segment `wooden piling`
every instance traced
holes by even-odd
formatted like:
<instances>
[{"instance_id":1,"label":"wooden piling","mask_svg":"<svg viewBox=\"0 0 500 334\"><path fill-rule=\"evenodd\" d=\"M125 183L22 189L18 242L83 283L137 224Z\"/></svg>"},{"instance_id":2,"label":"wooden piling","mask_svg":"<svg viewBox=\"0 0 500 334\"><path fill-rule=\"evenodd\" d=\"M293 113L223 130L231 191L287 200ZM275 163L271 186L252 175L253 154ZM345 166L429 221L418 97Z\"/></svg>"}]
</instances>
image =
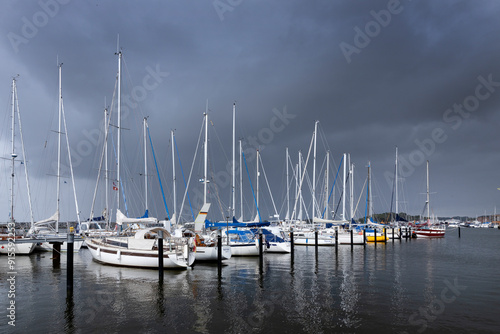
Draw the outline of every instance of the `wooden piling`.
<instances>
[{"instance_id":1,"label":"wooden piling","mask_svg":"<svg viewBox=\"0 0 500 334\"><path fill-rule=\"evenodd\" d=\"M294 250L294 235L293 228L290 228L290 236L291 250L291 254L292 260L293 262Z\"/></svg>"},{"instance_id":2,"label":"wooden piling","mask_svg":"<svg viewBox=\"0 0 500 334\"><path fill-rule=\"evenodd\" d=\"M73 266L74 260L73 262L74 252L74 233L71 233L67 234L67 292L71 292L73 289Z\"/></svg>"},{"instance_id":3,"label":"wooden piling","mask_svg":"<svg viewBox=\"0 0 500 334\"><path fill-rule=\"evenodd\" d=\"M157 242L158 252L158 261L159 277L159 281L162 282L163 280L164 271L163 254L163 231L159 230L161 231L158 231L158 238Z\"/></svg>"},{"instance_id":4,"label":"wooden piling","mask_svg":"<svg viewBox=\"0 0 500 334\"><path fill-rule=\"evenodd\" d=\"M461 236L460 225L458 228L458 236L460 239Z\"/></svg>"},{"instance_id":5,"label":"wooden piling","mask_svg":"<svg viewBox=\"0 0 500 334\"><path fill-rule=\"evenodd\" d=\"M315 249L317 253L318 247L318 231L316 228L315 233Z\"/></svg>"},{"instance_id":6,"label":"wooden piling","mask_svg":"<svg viewBox=\"0 0 500 334\"><path fill-rule=\"evenodd\" d=\"M217 245L218 249L217 260L218 266L221 267L222 265L222 241L221 230L218 230L217 237Z\"/></svg>"}]
</instances>

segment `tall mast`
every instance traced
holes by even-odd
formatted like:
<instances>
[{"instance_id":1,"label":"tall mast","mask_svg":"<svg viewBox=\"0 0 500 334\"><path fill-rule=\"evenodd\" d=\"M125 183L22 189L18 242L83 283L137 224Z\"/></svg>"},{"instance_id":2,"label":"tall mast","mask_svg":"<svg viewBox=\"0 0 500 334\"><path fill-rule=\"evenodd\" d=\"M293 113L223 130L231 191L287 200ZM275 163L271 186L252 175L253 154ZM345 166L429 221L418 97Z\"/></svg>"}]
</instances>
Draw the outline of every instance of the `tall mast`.
<instances>
[{"instance_id":1,"label":"tall mast","mask_svg":"<svg viewBox=\"0 0 500 334\"><path fill-rule=\"evenodd\" d=\"M59 93L58 100L59 111L58 124L58 151L57 174L57 200L56 211L57 215L56 222L56 233L60 232L59 231L59 223L60 201L60 185L61 163L61 137L62 133L61 130L62 108L62 84L61 80L62 76L62 63L58 64L59 70L59 90L58 95Z\"/></svg>"},{"instance_id":2,"label":"tall mast","mask_svg":"<svg viewBox=\"0 0 500 334\"><path fill-rule=\"evenodd\" d=\"M428 222L430 222L430 201L429 184L429 163L428 159L426 163L427 185L427 202L426 200L427 206L427 214Z\"/></svg>"},{"instance_id":3,"label":"tall mast","mask_svg":"<svg viewBox=\"0 0 500 334\"><path fill-rule=\"evenodd\" d=\"M354 206L354 183L353 179L354 175L354 164L350 163L349 162L350 167L350 217L351 221L352 221L354 214L354 210L353 212ZM350 153L349 155L349 160L350 162Z\"/></svg>"},{"instance_id":4,"label":"tall mast","mask_svg":"<svg viewBox=\"0 0 500 334\"><path fill-rule=\"evenodd\" d=\"M302 173L301 169L302 161L301 163L302 158L301 151L299 151L298 173L297 178L298 189L299 203L299 211L298 220L302 220L302 193L300 184L300 180Z\"/></svg>"},{"instance_id":5,"label":"tall mast","mask_svg":"<svg viewBox=\"0 0 500 334\"><path fill-rule=\"evenodd\" d=\"M148 187L147 166L147 144L146 139L147 123L147 119L145 116L143 120L144 144L144 172L145 192L145 210L146 210L145 214L149 214L148 209Z\"/></svg>"},{"instance_id":6,"label":"tall mast","mask_svg":"<svg viewBox=\"0 0 500 334\"><path fill-rule=\"evenodd\" d=\"M324 214L325 219L328 219L328 210L329 212L328 203L328 193L329 175L329 151L327 151L327 155L326 159L327 159L326 163L325 178L325 216Z\"/></svg>"},{"instance_id":7,"label":"tall mast","mask_svg":"<svg viewBox=\"0 0 500 334\"><path fill-rule=\"evenodd\" d=\"M342 216L342 220L346 220L345 209L346 209L345 206L346 200L345 202L346 196L346 176L347 178L346 169L346 162L347 164L346 157L346 153L344 153L343 156L343 192L342 199L343 205Z\"/></svg>"},{"instance_id":8,"label":"tall mast","mask_svg":"<svg viewBox=\"0 0 500 334\"><path fill-rule=\"evenodd\" d=\"M260 176L259 167L259 151L257 148L256 155L257 168L256 179L256 196L257 212L259 209L258 210L259 205L259 174Z\"/></svg>"},{"instance_id":9,"label":"tall mast","mask_svg":"<svg viewBox=\"0 0 500 334\"><path fill-rule=\"evenodd\" d=\"M204 156L204 204L208 203L207 202L207 172L208 166L207 161L208 149L207 151L208 141L208 101L207 99L206 106L206 111L204 115L205 119L205 135Z\"/></svg>"},{"instance_id":10,"label":"tall mast","mask_svg":"<svg viewBox=\"0 0 500 334\"><path fill-rule=\"evenodd\" d=\"M118 57L118 75L117 82L118 80L117 111L117 131L118 135L117 142L117 182L116 186L117 194L117 210L121 209L120 208L120 192L121 188L120 179L120 170L121 148L121 69L122 53L119 49L117 53Z\"/></svg>"},{"instance_id":11,"label":"tall mast","mask_svg":"<svg viewBox=\"0 0 500 334\"><path fill-rule=\"evenodd\" d=\"M110 227L109 226L109 191L108 184L109 180L108 159L108 146L107 148L108 140L108 128L109 124L108 115L108 111L106 107L104 110L104 117L105 123L104 121L105 137L104 157L105 159L105 183L104 181L105 187L105 202L106 218L105 216L106 228Z\"/></svg>"},{"instance_id":12,"label":"tall mast","mask_svg":"<svg viewBox=\"0 0 500 334\"><path fill-rule=\"evenodd\" d=\"M242 165L242 142L243 141L239 140L240 162L239 164L240 170L240 220L243 221L243 191L242 184L243 180Z\"/></svg>"},{"instance_id":13,"label":"tall mast","mask_svg":"<svg viewBox=\"0 0 500 334\"><path fill-rule=\"evenodd\" d=\"M397 220L397 216L399 212L398 207L398 148L396 145L396 151L395 170L395 204L396 218L396 222Z\"/></svg>"},{"instance_id":14,"label":"tall mast","mask_svg":"<svg viewBox=\"0 0 500 334\"><path fill-rule=\"evenodd\" d=\"M171 143L172 157L172 168L173 174L172 179L173 177L173 206L174 204L173 211L173 215L176 219L175 223L177 223L176 208L176 178L175 165L174 136L174 130L171 130L171 139L172 145Z\"/></svg>"},{"instance_id":15,"label":"tall mast","mask_svg":"<svg viewBox=\"0 0 500 334\"><path fill-rule=\"evenodd\" d=\"M15 110L15 78L13 78L12 85L12 125L11 123L12 129L12 133L11 142L12 146L11 157L11 200L10 221L15 223L14 212L14 187L15 165L15 158L18 156L15 152Z\"/></svg>"},{"instance_id":16,"label":"tall mast","mask_svg":"<svg viewBox=\"0 0 500 334\"><path fill-rule=\"evenodd\" d=\"M31 229L34 224L33 212L31 198L31 194L29 180L28 170L26 160L26 156L24 143L22 131L22 126L19 106L17 94L17 89L15 83L15 78L13 78L13 94L15 97L12 102L16 104L15 109L17 109L18 123L19 130L21 142L22 153L25 173L26 184L27 188L30 215ZM11 158L13 159L13 168L14 166L14 160L17 156L14 150L15 148L13 143L13 147ZM14 222L13 207L12 207L11 214L12 222ZM14 178L14 167L12 173L12 178ZM14 143L14 132L13 134L13 141ZM13 194L13 187L12 185L12 196ZM12 205L14 201L12 197ZM13 132L15 131L14 125ZM13 126L15 122L13 121ZM14 118L14 112L13 115ZM14 185L14 183L11 184Z\"/></svg>"},{"instance_id":17,"label":"tall mast","mask_svg":"<svg viewBox=\"0 0 500 334\"><path fill-rule=\"evenodd\" d=\"M236 175L235 167L236 169L235 162L235 111L235 103L233 103L233 130L232 151L232 205L231 209L232 213L232 216L235 217L235 207L236 203L235 200L236 196L235 191L235 173Z\"/></svg>"},{"instance_id":18,"label":"tall mast","mask_svg":"<svg viewBox=\"0 0 500 334\"><path fill-rule=\"evenodd\" d=\"M287 210L285 219L286 221L289 220L290 204L290 199L289 192L290 194L289 183L289 163L288 165L289 156L288 147L286 147L286 180L287 198Z\"/></svg>"},{"instance_id":19,"label":"tall mast","mask_svg":"<svg viewBox=\"0 0 500 334\"><path fill-rule=\"evenodd\" d=\"M371 164L369 161L368 166L368 186L367 184L368 190L368 217L371 217L372 211L372 203L371 184Z\"/></svg>"},{"instance_id":20,"label":"tall mast","mask_svg":"<svg viewBox=\"0 0 500 334\"><path fill-rule=\"evenodd\" d=\"M316 199L316 195L315 191L316 183L315 179L316 175L316 153L317 133L317 127L318 121L315 121L314 137L314 141L313 162L313 167L312 196L312 214L311 218L314 220L315 215Z\"/></svg>"}]
</instances>

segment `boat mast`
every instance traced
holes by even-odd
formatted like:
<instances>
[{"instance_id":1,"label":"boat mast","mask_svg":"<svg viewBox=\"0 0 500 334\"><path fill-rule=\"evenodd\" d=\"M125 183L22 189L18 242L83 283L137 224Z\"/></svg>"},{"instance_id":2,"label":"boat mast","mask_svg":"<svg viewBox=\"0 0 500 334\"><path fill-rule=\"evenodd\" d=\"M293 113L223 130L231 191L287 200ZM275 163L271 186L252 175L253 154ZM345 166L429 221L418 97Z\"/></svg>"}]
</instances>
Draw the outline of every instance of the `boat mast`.
<instances>
[{"instance_id":1,"label":"boat mast","mask_svg":"<svg viewBox=\"0 0 500 334\"><path fill-rule=\"evenodd\" d=\"M62 63L58 64L59 70L59 78L58 105L59 109L58 114L59 114L58 121L58 151L57 174L57 187L56 216L57 214L56 223L56 233L60 232L59 231L59 223L60 201L60 184L61 162L61 136L62 134L61 129L62 107L62 85L61 81L62 75Z\"/></svg>"},{"instance_id":2,"label":"boat mast","mask_svg":"<svg viewBox=\"0 0 500 334\"><path fill-rule=\"evenodd\" d=\"M232 205L231 209L232 213L232 216L235 217L235 207L236 203L235 200L236 196L235 191L235 182L236 172L235 167L236 169L235 162L235 103L233 103L233 122L232 153Z\"/></svg>"},{"instance_id":3,"label":"boat mast","mask_svg":"<svg viewBox=\"0 0 500 334\"><path fill-rule=\"evenodd\" d=\"M106 107L104 110L104 117L105 123L104 121L105 135L104 151L105 165L105 209L106 214L105 218L106 228L107 230L109 227L109 187L108 189L109 183L108 185L109 180L108 159L108 128L109 126L108 111Z\"/></svg>"},{"instance_id":4,"label":"boat mast","mask_svg":"<svg viewBox=\"0 0 500 334\"><path fill-rule=\"evenodd\" d=\"M345 209L346 200L345 202L346 196L346 176L347 178L346 169L346 162L347 164L346 157L346 153L344 153L343 156L343 191L342 200L343 204L342 215L342 220L346 220L345 210L346 208Z\"/></svg>"},{"instance_id":5,"label":"boat mast","mask_svg":"<svg viewBox=\"0 0 500 334\"><path fill-rule=\"evenodd\" d=\"M312 191L312 214L311 218L312 218L314 223L315 212L316 200L316 188L315 190L316 184L315 180L316 174L316 159L317 129L318 121L315 121L314 137L314 141L313 162L313 170Z\"/></svg>"},{"instance_id":6,"label":"boat mast","mask_svg":"<svg viewBox=\"0 0 500 334\"><path fill-rule=\"evenodd\" d=\"M354 183L353 179L354 173L354 164L353 164L349 162L350 167L350 224L352 220L354 215L354 210L353 212L354 206ZM349 160L350 162L350 153L349 155Z\"/></svg>"},{"instance_id":7,"label":"boat mast","mask_svg":"<svg viewBox=\"0 0 500 334\"><path fill-rule=\"evenodd\" d=\"M397 182L395 183L396 199L396 222L399 213L398 204L399 204L398 197L398 148L396 145L396 174L394 182Z\"/></svg>"},{"instance_id":8,"label":"boat mast","mask_svg":"<svg viewBox=\"0 0 500 334\"><path fill-rule=\"evenodd\" d=\"M429 184L429 162L427 159L426 166L427 184L427 192L426 196L427 198L426 202L427 208L427 217L429 224L430 222L430 201Z\"/></svg>"},{"instance_id":9,"label":"boat mast","mask_svg":"<svg viewBox=\"0 0 500 334\"><path fill-rule=\"evenodd\" d=\"M371 184L371 164L369 161L368 166L368 217L371 217L372 213L372 203Z\"/></svg>"},{"instance_id":10,"label":"boat mast","mask_svg":"<svg viewBox=\"0 0 500 334\"><path fill-rule=\"evenodd\" d=\"M118 57L118 75L117 79L118 83L117 108L117 163L117 182L116 186L117 194L117 213L120 208L120 191L121 187L120 180L120 170L121 148L121 69L122 53L119 49L116 54Z\"/></svg>"},{"instance_id":11,"label":"boat mast","mask_svg":"<svg viewBox=\"0 0 500 334\"><path fill-rule=\"evenodd\" d=\"M146 137L147 117L144 117L143 122L143 129L144 135L143 133L144 139L144 171L145 191L145 211L146 209L145 215L146 213L149 218L148 205L148 188L147 167L147 150Z\"/></svg>"},{"instance_id":12,"label":"boat mast","mask_svg":"<svg viewBox=\"0 0 500 334\"><path fill-rule=\"evenodd\" d=\"M302 209L302 193L301 189L300 180L302 173L301 162L302 158L301 151L299 151L299 156L298 171L297 180L299 200L299 211L298 220L302 220L302 214L303 216Z\"/></svg>"},{"instance_id":13,"label":"boat mast","mask_svg":"<svg viewBox=\"0 0 500 334\"><path fill-rule=\"evenodd\" d=\"M286 214L285 221L289 220L290 203L289 192L290 192L289 185L289 167L288 163L289 157L288 147L286 147L286 178L287 196L287 210Z\"/></svg>"},{"instance_id":14,"label":"boat mast","mask_svg":"<svg viewBox=\"0 0 500 334\"><path fill-rule=\"evenodd\" d=\"M243 193L242 182L243 178L242 169L242 142L243 141L239 140L240 162L239 166L240 168L240 221L243 221Z\"/></svg>"},{"instance_id":15,"label":"boat mast","mask_svg":"<svg viewBox=\"0 0 500 334\"><path fill-rule=\"evenodd\" d=\"M207 98L206 105L206 110L204 115L205 119L205 135L204 156L204 204L208 203L207 202L207 173L208 165L207 161L208 149L207 150L208 142L208 100Z\"/></svg>"},{"instance_id":16,"label":"boat mast","mask_svg":"<svg viewBox=\"0 0 500 334\"><path fill-rule=\"evenodd\" d=\"M175 224L177 224L176 207L176 176L175 165L174 136L174 130L171 130L171 142L172 142L171 146L172 154L172 158L173 184L173 205L174 205L173 209L173 213L172 217L175 217Z\"/></svg>"},{"instance_id":17,"label":"boat mast","mask_svg":"<svg viewBox=\"0 0 500 334\"><path fill-rule=\"evenodd\" d=\"M12 128L11 145L12 143L11 158L11 201L10 220L13 224L15 222L14 215L14 187L15 165L15 158L18 156L15 152L15 95L15 78L13 78L12 85L12 125L11 123Z\"/></svg>"},{"instance_id":18,"label":"boat mast","mask_svg":"<svg viewBox=\"0 0 500 334\"><path fill-rule=\"evenodd\" d=\"M329 151L327 151L327 155L326 159L327 159L326 163L325 178L325 213L324 218L327 219L328 219L328 210L329 212L328 203L328 194L329 176Z\"/></svg>"},{"instance_id":19,"label":"boat mast","mask_svg":"<svg viewBox=\"0 0 500 334\"><path fill-rule=\"evenodd\" d=\"M15 82L15 78L13 78L13 94L15 97L12 102L16 104L15 109L17 109L17 113L19 130L20 136L23 159L25 174L26 183L27 187L30 216L31 228L33 228L34 222L30 188L28 170L26 160L26 156L24 143L22 131L22 125L19 106L17 94L17 90ZM15 148L13 144L12 157L13 161L12 178L14 178L14 160L17 156L14 150ZM13 214L13 206L12 207L11 215L12 217L12 222L15 222ZM13 119L13 133L15 130L14 126L15 122ZM12 196L12 206L15 201ZM12 185L12 195L14 194L13 187ZM13 142L14 144L14 132L13 134ZM13 117L14 119L14 112Z\"/></svg>"},{"instance_id":20,"label":"boat mast","mask_svg":"<svg viewBox=\"0 0 500 334\"><path fill-rule=\"evenodd\" d=\"M259 149L257 149L256 154L257 169L256 176L256 198L257 212L257 216L259 215L259 211L258 213L259 207L259 174L260 176L259 167Z\"/></svg>"}]
</instances>

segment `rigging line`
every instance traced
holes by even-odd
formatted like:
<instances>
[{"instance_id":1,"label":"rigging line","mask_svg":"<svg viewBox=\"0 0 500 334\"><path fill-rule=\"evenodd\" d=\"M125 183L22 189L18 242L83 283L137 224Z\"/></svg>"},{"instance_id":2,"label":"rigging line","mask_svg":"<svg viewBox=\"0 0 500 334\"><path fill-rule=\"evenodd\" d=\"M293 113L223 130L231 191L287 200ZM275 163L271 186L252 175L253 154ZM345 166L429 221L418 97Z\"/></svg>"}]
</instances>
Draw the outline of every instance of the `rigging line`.
<instances>
[{"instance_id":1,"label":"rigging line","mask_svg":"<svg viewBox=\"0 0 500 334\"><path fill-rule=\"evenodd\" d=\"M364 191L364 189L367 183L367 179L365 179L365 181L363 185L362 189L360 193L360 195L358 199L358 201L354 210L354 215L356 214L358 207Z\"/></svg>"},{"instance_id":2,"label":"rigging line","mask_svg":"<svg viewBox=\"0 0 500 334\"><path fill-rule=\"evenodd\" d=\"M182 202L181 207L179 212L180 212L179 216L182 214L186 196L188 191L188 189L192 175L193 170L196 159L197 154L200 144L201 137L203 132L205 120L203 118L202 123L202 127L201 127L195 152L192 163L190 172L187 183Z\"/></svg>"},{"instance_id":3,"label":"rigging line","mask_svg":"<svg viewBox=\"0 0 500 334\"><path fill-rule=\"evenodd\" d=\"M179 151L177 146L175 134L174 133L173 139L174 137L174 144L177 154L178 159L180 166L184 184L186 189L187 189L187 185L185 177L183 170L182 163L180 157ZM194 222L195 218L194 213L192 207L192 205L190 199L189 194L187 191L187 196L189 205L191 212L193 220ZM179 219L182 212L181 213L180 211L178 220Z\"/></svg>"},{"instance_id":4,"label":"rigging line","mask_svg":"<svg viewBox=\"0 0 500 334\"><path fill-rule=\"evenodd\" d=\"M75 206L77 217L77 223L80 224L80 214L78 205L77 194L75 184L73 169L73 167L71 159L71 154L69 142L69 138L67 128L65 115L64 106L61 100L61 106L64 125L64 128L66 140L68 154L68 158L70 167L71 177L73 189L74 196Z\"/></svg>"},{"instance_id":5,"label":"rigging line","mask_svg":"<svg viewBox=\"0 0 500 334\"><path fill-rule=\"evenodd\" d=\"M271 199L274 209L276 215L278 215L278 213L275 204L272 194L267 177L262 161L262 157L260 157L260 162L263 172L266 182Z\"/></svg>"},{"instance_id":6,"label":"rigging line","mask_svg":"<svg viewBox=\"0 0 500 334\"><path fill-rule=\"evenodd\" d=\"M249 173L247 164L246 159L243 151L242 154L244 160L245 166L249 180L253 196L259 218L259 222L261 222L262 221L259 209L257 205L257 203L255 195Z\"/></svg>"},{"instance_id":7,"label":"rigging line","mask_svg":"<svg viewBox=\"0 0 500 334\"><path fill-rule=\"evenodd\" d=\"M301 191L303 182L305 174L306 174L307 163L308 163L314 140L314 135L313 133L311 140L309 149L307 157L305 167L304 165L304 170L301 177L298 189L299 189L299 194ZM294 208L295 208L298 200L298 196L295 200Z\"/></svg>"},{"instance_id":8,"label":"rigging line","mask_svg":"<svg viewBox=\"0 0 500 334\"><path fill-rule=\"evenodd\" d=\"M150 134L149 128L146 124L149 139L155 165L159 182L160 187L162 194L163 200L167 215L168 220L170 220L170 216L169 211L167 206L164 192L160 176L159 172L156 158L153 146L152 140Z\"/></svg>"},{"instance_id":9,"label":"rigging line","mask_svg":"<svg viewBox=\"0 0 500 334\"><path fill-rule=\"evenodd\" d=\"M342 198L344 195L344 189L346 187L342 187L344 188L341 191L340 195L335 211L334 216L334 220L336 216L341 202ZM349 173L346 178L346 180L345 184L347 184L349 177Z\"/></svg>"},{"instance_id":10,"label":"rigging line","mask_svg":"<svg viewBox=\"0 0 500 334\"><path fill-rule=\"evenodd\" d=\"M342 156L338 169L336 173L336 174L331 190L328 197L328 204L330 201L330 199L334 189L335 185L340 169L341 165L342 167L343 156ZM322 214L322 218L324 218L324 215L327 208L325 207ZM335 214L336 216L336 211ZM334 217L335 219L335 216Z\"/></svg>"}]
</instances>

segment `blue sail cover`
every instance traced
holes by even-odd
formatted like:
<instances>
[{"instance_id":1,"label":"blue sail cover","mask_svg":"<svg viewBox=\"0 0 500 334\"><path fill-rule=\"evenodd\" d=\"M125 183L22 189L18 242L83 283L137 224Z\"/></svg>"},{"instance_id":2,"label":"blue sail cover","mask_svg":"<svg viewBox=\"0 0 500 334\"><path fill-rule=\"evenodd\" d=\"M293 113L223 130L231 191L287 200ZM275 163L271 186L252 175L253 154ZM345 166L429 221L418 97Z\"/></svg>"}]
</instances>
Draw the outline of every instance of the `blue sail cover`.
<instances>
[{"instance_id":1,"label":"blue sail cover","mask_svg":"<svg viewBox=\"0 0 500 334\"><path fill-rule=\"evenodd\" d=\"M263 227L268 226L271 224L268 222L256 222L242 223L238 222L233 216L233 221L232 223L226 222L210 222L210 221L206 219L205 222L205 227L208 228L214 228L235 227Z\"/></svg>"},{"instance_id":2,"label":"blue sail cover","mask_svg":"<svg viewBox=\"0 0 500 334\"><path fill-rule=\"evenodd\" d=\"M276 235L270 231L266 229L262 229L261 231L267 242L284 242L286 241L282 238ZM257 229L251 229L249 230L257 236L258 236L259 230Z\"/></svg>"},{"instance_id":3,"label":"blue sail cover","mask_svg":"<svg viewBox=\"0 0 500 334\"><path fill-rule=\"evenodd\" d=\"M398 215L400 214L396 214L396 221L407 222L408 222L408 221L400 216Z\"/></svg>"}]
</instances>

